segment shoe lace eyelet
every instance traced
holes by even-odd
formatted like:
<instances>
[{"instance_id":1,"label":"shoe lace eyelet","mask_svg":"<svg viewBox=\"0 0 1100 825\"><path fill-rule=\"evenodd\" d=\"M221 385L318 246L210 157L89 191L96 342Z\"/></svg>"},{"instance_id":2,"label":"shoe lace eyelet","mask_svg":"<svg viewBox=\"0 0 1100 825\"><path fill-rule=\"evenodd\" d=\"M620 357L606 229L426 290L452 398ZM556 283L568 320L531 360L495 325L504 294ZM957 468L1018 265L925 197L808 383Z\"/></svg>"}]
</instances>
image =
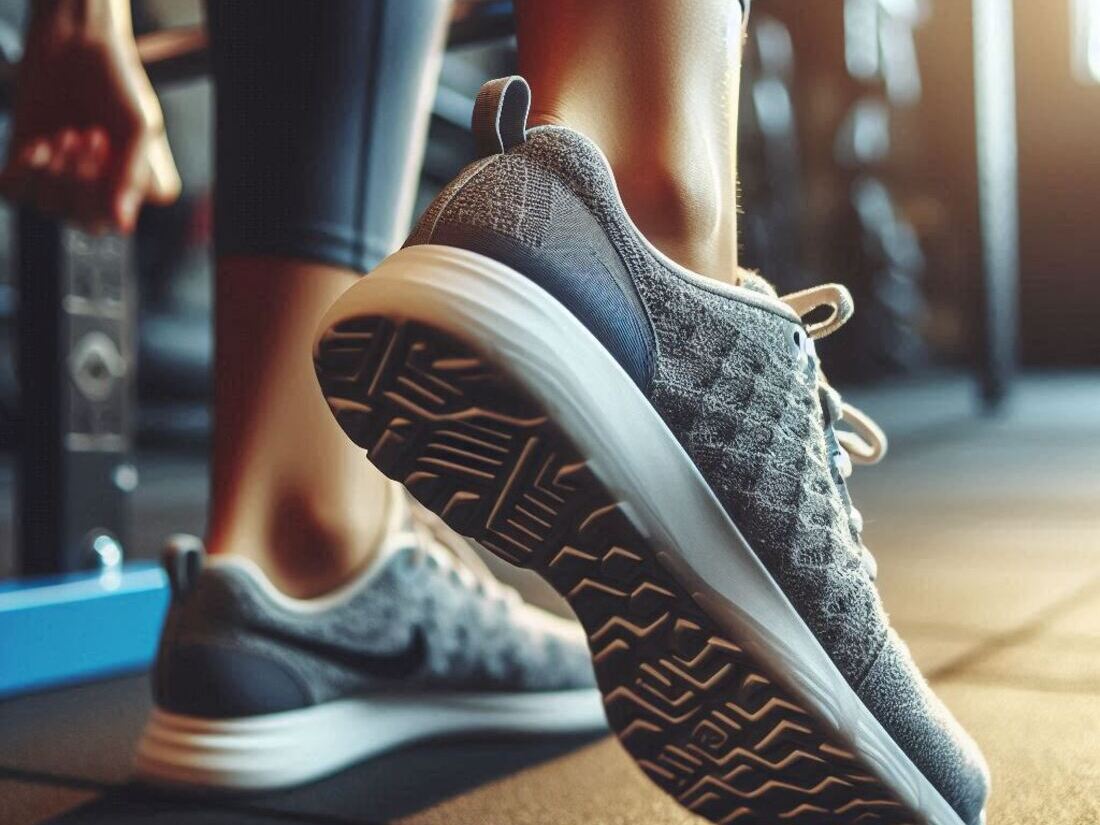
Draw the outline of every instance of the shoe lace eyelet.
<instances>
[{"instance_id":1,"label":"shoe lace eyelet","mask_svg":"<svg viewBox=\"0 0 1100 825\"><path fill-rule=\"evenodd\" d=\"M807 343L808 337L805 332L801 327L795 327L791 335L790 341L792 358L800 366L804 366L808 357L808 348Z\"/></svg>"}]
</instances>

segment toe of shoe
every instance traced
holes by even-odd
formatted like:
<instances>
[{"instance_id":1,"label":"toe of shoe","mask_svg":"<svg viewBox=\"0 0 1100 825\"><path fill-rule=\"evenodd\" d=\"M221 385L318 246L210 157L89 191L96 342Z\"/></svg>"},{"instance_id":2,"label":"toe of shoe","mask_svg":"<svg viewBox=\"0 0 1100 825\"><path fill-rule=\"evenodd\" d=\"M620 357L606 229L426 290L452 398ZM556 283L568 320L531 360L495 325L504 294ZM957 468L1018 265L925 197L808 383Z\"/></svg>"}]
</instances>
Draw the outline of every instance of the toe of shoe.
<instances>
[{"instance_id":1,"label":"toe of shoe","mask_svg":"<svg viewBox=\"0 0 1100 825\"><path fill-rule=\"evenodd\" d=\"M859 689L860 696L882 725L967 825L980 825L990 787L990 772L979 747L930 688L915 665L905 644L891 630L883 647Z\"/></svg>"}]
</instances>

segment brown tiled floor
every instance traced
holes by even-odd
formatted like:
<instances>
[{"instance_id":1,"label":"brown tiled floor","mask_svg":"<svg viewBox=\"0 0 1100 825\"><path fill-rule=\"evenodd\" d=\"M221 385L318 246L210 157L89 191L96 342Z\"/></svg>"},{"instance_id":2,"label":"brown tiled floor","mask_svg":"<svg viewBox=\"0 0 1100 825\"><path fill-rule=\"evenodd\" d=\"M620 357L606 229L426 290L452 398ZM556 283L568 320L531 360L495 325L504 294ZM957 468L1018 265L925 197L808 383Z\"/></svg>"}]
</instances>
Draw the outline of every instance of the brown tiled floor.
<instances>
[{"instance_id":1,"label":"brown tiled floor","mask_svg":"<svg viewBox=\"0 0 1100 825\"><path fill-rule=\"evenodd\" d=\"M894 455L881 467L856 473L855 497L868 520L866 539L879 561L884 601L944 700L980 741L996 775L989 825L1094 825L1100 821L1100 376L1028 381L1011 413L994 420L975 419L961 402L959 385L860 398L896 434ZM373 762L308 789L232 805L174 808L135 802L128 790L113 790L128 774L128 752L145 710L144 683L135 680L28 698L0 707L0 824L41 821L71 807L59 823L134 821L153 812L162 822L368 822L394 819L418 825L535 825L683 823L696 822L654 790L613 742L475 743L428 746ZM90 788L72 780L99 783L106 796L89 801Z\"/></svg>"}]
</instances>

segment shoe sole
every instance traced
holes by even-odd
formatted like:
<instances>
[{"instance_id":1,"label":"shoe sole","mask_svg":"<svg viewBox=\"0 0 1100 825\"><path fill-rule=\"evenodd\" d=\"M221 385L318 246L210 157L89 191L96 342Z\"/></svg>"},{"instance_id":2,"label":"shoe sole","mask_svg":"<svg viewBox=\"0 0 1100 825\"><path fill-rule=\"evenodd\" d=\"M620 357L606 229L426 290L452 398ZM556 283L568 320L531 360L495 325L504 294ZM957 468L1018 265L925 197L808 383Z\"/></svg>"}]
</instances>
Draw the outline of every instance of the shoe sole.
<instances>
[{"instance_id":1,"label":"shoe sole","mask_svg":"<svg viewBox=\"0 0 1100 825\"><path fill-rule=\"evenodd\" d=\"M257 791L293 786L320 779L365 759L419 741L444 737L512 735L582 734L606 729L598 692L590 689L534 693L433 693L414 698L404 694L348 698L298 710L237 719L211 719L175 714L154 708L138 746L135 767L137 778L147 783L184 790Z\"/></svg>"},{"instance_id":2,"label":"shoe sole","mask_svg":"<svg viewBox=\"0 0 1100 825\"><path fill-rule=\"evenodd\" d=\"M535 570L568 600L586 630L609 722L627 751L651 779L688 809L718 823L786 822L807 825L853 825L857 823L961 825L961 820L863 705L746 543L671 432L617 363L565 308L518 273L486 257L448 247L418 246L398 251L338 302L323 323L314 356L320 385L339 424L377 466L456 530L511 563Z\"/></svg>"}]
</instances>

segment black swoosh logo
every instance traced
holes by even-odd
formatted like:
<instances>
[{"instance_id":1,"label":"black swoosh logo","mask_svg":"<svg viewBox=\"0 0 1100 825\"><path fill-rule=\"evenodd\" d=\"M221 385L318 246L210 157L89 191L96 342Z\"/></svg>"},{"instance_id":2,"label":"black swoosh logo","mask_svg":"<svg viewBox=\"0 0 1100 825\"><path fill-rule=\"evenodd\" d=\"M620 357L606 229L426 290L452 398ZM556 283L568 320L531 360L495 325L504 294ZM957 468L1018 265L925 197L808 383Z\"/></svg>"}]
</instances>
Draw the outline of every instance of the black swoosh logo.
<instances>
[{"instance_id":1,"label":"black swoosh logo","mask_svg":"<svg viewBox=\"0 0 1100 825\"><path fill-rule=\"evenodd\" d=\"M300 636L274 627L254 628L252 629L268 638L304 651L348 669L382 679L400 679L408 677L420 670L427 658L427 645L422 627L415 628L406 647L391 653L382 654L362 652L320 639Z\"/></svg>"}]
</instances>

